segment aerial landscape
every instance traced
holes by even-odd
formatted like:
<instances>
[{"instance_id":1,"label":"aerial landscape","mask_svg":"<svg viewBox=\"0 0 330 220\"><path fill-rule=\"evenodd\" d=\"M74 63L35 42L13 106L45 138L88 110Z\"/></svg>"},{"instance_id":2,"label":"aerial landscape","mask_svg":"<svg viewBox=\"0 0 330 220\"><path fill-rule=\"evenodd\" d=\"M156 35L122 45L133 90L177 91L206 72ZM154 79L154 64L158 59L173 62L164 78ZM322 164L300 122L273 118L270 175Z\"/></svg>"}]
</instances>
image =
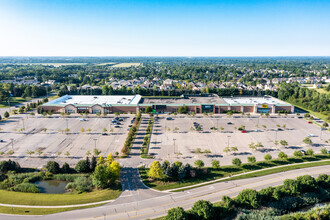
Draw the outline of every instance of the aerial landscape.
<instances>
[{"instance_id":1,"label":"aerial landscape","mask_svg":"<svg viewBox=\"0 0 330 220\"><path fill-rule=\"evenodd\" d=\"M13 220L48 219L141 219L188 220L192 219L257 220L330 220L330 34L328 27L330 21L330 1L315 1L242 1L205 1L94 0L78 1L4 0L0 2L0 144L0 219Z\"/></svg>"}]
</instances>

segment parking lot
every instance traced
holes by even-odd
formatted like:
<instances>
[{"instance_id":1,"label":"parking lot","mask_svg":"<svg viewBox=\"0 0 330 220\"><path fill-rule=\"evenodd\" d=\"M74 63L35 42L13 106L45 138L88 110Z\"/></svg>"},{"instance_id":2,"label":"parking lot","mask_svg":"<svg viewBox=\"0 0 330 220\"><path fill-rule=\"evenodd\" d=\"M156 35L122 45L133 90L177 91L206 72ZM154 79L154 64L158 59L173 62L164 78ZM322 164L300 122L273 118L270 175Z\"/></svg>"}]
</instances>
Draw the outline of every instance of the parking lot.
<instances>
[{"instance_id":1,"label":"parking lot","mask_svg":"<svg viewBox=\"0 0 330 220\"><path fill-rule=\"evenodd\" d=\"M295 150L305 150L311 148L318 154L323 147L329 148L329 144L324 141L329 141L330 136L328 131L321 131L320 127L314 124L310 124L304 119L298 118L293 115L286 117L280 117L274 116L269 118L263 117L261 118L256 115L251 118L239 116L234 117L220 116L214 116L210 117L204 116L194 116L196 117L182 115L174 116L170 116L162 115L154 124L149 152L154 155L156 159L174 161L178 160L188 162L192 164L196 159L202 159L209 166L213 158L220 160L221 164L231 164L231 160L235 157L240 157L245 163L248 156L256 156L257 160L263 160L264 155L268 153L277 158L279 151L283 151L291 156ZM259 142L264 146L258 150L252 150L248 145L253 142L255 144ZM309 146L301 141L310 135L314 146ZM237 147L238 151L225 153L224 151L225 147ZM275 141L286 140L289 146L274 145ZM201 148L201 152L210 151L210 153L196 153L197 148ZM240 131L238 130L242 125L246 127ZM168 117L172 118L172 120L167 120Z\"/></svg>"},{"instance_id":2,"label":"parking lot","mask_svg":"<svg viewBox=\"0 0 330 220\"><path fill-rule=\"evenodd\" d=\"M119 116L123 118L119 125L110 123L116 117L113 115L108 115L106 118L93 116L85 117L79 116L67 118L62 118L59 116L46 117L38 116L33 117L26 115L22 115L14 116L7 120L0 123L0 138L3 142L0 143L0 152L7 152L13 149L14 153L12 156L14 160L19 162L22 166L39 167L45 165L48 160L54 160L54 158L61 163L68 162L73 165L79 160L85 157L87 151L93 152L94 147L101 151L101 155L105 156L109 153L120 152L128 133L128 127L134 115L126 115ZM36 152L39 148L42 152L40 157ZM27 151L34 151L34 154L28 156ZM69 156L64 154L69 151ZM58 157L58 152L62 153ZM3 157L7 157L6 153Z\"/></svg>"}]
</instances>

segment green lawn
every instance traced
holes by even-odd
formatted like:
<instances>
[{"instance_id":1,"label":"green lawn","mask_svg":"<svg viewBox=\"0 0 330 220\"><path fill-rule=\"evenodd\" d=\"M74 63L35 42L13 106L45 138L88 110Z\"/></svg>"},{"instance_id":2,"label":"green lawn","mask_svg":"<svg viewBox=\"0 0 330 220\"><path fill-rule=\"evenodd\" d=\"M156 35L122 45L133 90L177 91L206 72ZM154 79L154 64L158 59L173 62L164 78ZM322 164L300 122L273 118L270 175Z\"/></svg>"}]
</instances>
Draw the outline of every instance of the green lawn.
<instances>
[{"instance_id":1,"label":"green lawn","mask_svg":"<svg viewBox=\"0 0 330 220\"><path fill-rule=\"evenodd\" d=\"M74 194L67 193L63 194L54 194L32 193L14 192L12 191L0 190L0 203L6 204L25 205L50 206L66 205L81 204L97 202L115 199L121 194L121 187L122 186L118 185L112 189L100 190L88 193Z\"/></svg>"},{"instance_id":2,"label":"green lawn","mask_svg":"<svg viewBox=\"0 0 330 220\"><path fill-rule=\"evenodd\" d=\"M31 98L14 97L11 97L9 101L11 101L10 102L10 106L14 106L23 102L30 100ZM9 107L8 102L8 101L3 101L2 103L1 101L0 108L7 108Z\"/></svg>"},{"instance_id":3,"label":"green lawn","mask_svg":"<svg viewBox=\"0 0 330 220\"><path fill-rule=\"evenodd\" d=\"M328 118L330 115L330 114L323 114L319 112L315 112L303 107L300 105L294 102L289 101L285 101L304 110L307 112L308 112L313 115L316 116L316 117L328 122L330 122L328 119Z\"/></svg>"},{"instance_id":4,"label":"green lawn","mask_svg":"<svg viewBox=\"0 0 330 220\"><path fill-rule=\"evenodd\" d=\"M251 171L260 170L266 168L289 164L298 163L328 159L330 159L330 155L316 155L312 157L306 157L300 158L289 158L286 160L275 159L270 161L261 161L254 164L248 163L243 164L239 167L231 165L232 166L222 166L218 169L208 168L209 172L206 174L201 174L196 178L192 178L178 182L176 181L150 181L147 176L148 168L139 168L140 173L143 181L149 187L160 191L174 189L193 185L222 178L232 175L238 174ZM291 168L285 167L278 169L272 172L281 172ZM265 170L262 175L270 174L271 170ZM330 161L323 161L321 165L326 165L330 164ZM310 164L301 164L301 166L306 167L311 166ZM299 166L291 169L296 169L303 168ZM244 178L254 177L253 176L249 176ZM246 174L249 175L257 175L255 174Z\"/></svg>"},{"instance_id":5,"label":"green lawn","mask_svg":"<svg viewBox=\"0 0 330 220\"><path fill-rule=\"evenodd\" d=\"M96 205L88 206L69 208L26 208L15 207L11 208L11 207L0 206L0 213L18 215L44 215L51 214L55 213L68 211L80 209L91 208L103 205L104 204L100 204Z\"/></svg>"}]
</instances>

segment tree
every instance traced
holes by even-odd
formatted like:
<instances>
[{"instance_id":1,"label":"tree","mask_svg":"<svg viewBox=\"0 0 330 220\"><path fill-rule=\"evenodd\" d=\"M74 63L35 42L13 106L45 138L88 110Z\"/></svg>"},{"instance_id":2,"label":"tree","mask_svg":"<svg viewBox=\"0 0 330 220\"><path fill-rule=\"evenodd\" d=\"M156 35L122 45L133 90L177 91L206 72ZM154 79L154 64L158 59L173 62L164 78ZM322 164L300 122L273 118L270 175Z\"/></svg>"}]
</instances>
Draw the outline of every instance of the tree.
<instances>
[{"instance_id":1,"label":"tree","mask_svg":"<svg viewBox=\"0 0 330 220\"><path fill-rule=\"evenodd\" d=\"M66 158L67 157L71 156L70 155L70 154L67 150L65 153Z\"/></svg>"},{"instance_id":2,"label":"tree","mask_svg":"<svg viewBox=\"0 0 330 220\"><path fill-rule=\"evenodd\" d=\"M280 144L284 147L288 146L288 142L285 140L280 140Z\"/></svg>"},{"instance_id":3,"label":"tree","mask_svg":"<svg viewBox=\"0 0 330 220\"><path fill-rule=\"evenodd\" d=\"M287 159L288 158L287 154L285 154L282 150L280 153L279 151L278 157L281 159Z\"/></svg>"},{"instance_id":4,"label":"tree","mask_svg":"<svg viewBox=\"0 0 330 220\"><path fill-rule=\"evenodd\" d=\"M98 164L99 166L99 164L103 165L105 162L105 160L103 156L102 156L98 157L97 165Z\"/></svg>"},{"instance_id":5,"label":"tree","mask_svg":"<svg viewBox=\"0 0 330 220\"><path fill-rule=\"evenodd\" d=\"M53 161L48 161L46 165L46 167L47 171L51 173L56 174L60 173L61 170L59 164L57 162Z\"/></svg>"},{"instance_id":6,"label":"tree","mask_svg":"<svg viewBox=\"0 0 330 220\"><path fill-rule=\"evenodd\" d=\"M93 173L97 165L97 161L95 156L92 156L91 162L91 166L90 169Z\"/></svg>"},{"instance_id":7,"label":"tree","mask_svg":"<svg viewBox=\"0 0 330 220\"><path fill-rule=\"evenodd\" d=\"M83 129L82 127L80 130L81 133L84 133L85 131L84 127Z\"/></svg>"},{"instance_id":8,"label":"tree","mask_svg":"<svg viewBox=\"0 0 330 220\"><path fill-rule=\"evenodd\" d=\"M307 138L303 139L303 143L310 145L314 144L313 143L312 141L309 137L305 137Z\"/></svg>"},{"instance_id":9,"label":"tree","mask_svg":"<svg viewBox=\"0 0 330 220\"><path fill-rule=\"evenodd\" d=\"M308 149L306 152L306 156L307 155L311 156L314 155L314 151L312 149Z\"/></svg>"},{"instance_id":10,"label":"tree","mask_svg":"<svg viewBox=\"0 0 330 220\"><path fill-rule=\"evenodd\" d=\"M240 166L242 163L240 159L239 158L235 158L232 160L232 164L238 166Z\"/></svg>"},{"instance_id":11,"label":"tree","mask_svg":"<svg viewBox=\"0 0 330 220\"><path fill-rule=\"evenodd\" d=\"M322 148L321 151L322 154L328 154L328 150L326 148Z\"/></svg>"},{"instance_id":12,"label":"tree","mask_svg":"<svg viewBox=\"0 0 330 220\"><path fill-rule=\"evenodd\" d=\"M99 188L105 189L106 188L110 185L111 173L110 168L101 164L100 164L98 165L97 165L94 172L93 173L92 179L93 185Z\"/></svg>"},{"instance_id":13,"label":"tree","mask_svg":"<svg viewBox=\"0 0 330 220\"><path fill-rule=\"evenodd\" d=\"M194 163L197 168L201 168L204 167L204 162L201 160L196 160Z\"/></svg>"},{"instance_id":14,"label":"tree","mask_svg":"<svg viewBox=\"0 0 330 220\"><path fill-rule=\"evenodd\" d=\"M90 166L89 162L86 161L88 160L82 160L78 161L78 162L75 167L75 170L79 173L86 173L90 172Z\"/></svg>"},{"instance_id":15,"label":"tree","mask_svg":"<svg viewBox=\"0 0 330 220\"><path fill-rule=\"evenodd\" d=\"M249 163L255 163L256 161L256 160L255 156L250 156L252 157L247 157Z\"/></svg>"},{"instance_id":16,"label":"tree","mask_svg":"<svg viewBox=\"0 0 330 220\"><path fill-rule=\"evenodd\" d=\"M264 157L264 159L268 161L272 159L272 156L270 154L266 154Z\"/></svg>"},{"instance_id":17,"label":"tree","mask_svg":"<svg viewBox=\"0 0 330 220\"><path fill-rule=\"evenodd\" d=\"M223 151L223 152L227 154L229 151L230 153L230 148L229 147L225 147Z\"/></svg>"},{"instance_id":18,"label":"tree","mask_svg":"<svg viewBox=\"0 0 330 220\"><path fill-rule=\"evenodd\" d=\"M107 129L106 128L103 128L102 132L105 132L103 133L107 132Z\"/></svg>"},{"instance_id":19,"label":"tree","mask_svg":"<svg viewBox=\"0 0 330 220\"><path fill-rule=\"evenodd\" d=\"M297 150L295 151L294 152L294 156L297 157L302 157L303 155L303 153L301 151Z\"/></svg>"},{"instance_id":20,"label":"tree","mask_svg":"<svg viewBox=\"0 0 330 220\"><path fill-rule=\"evenodd\" d=\"M255 190L250 189L246 189L242 191L238 194L238 195L235 200L240 206L247 208L252 208L256 209L256 208L260 207L261 203L260 202L260 197L257 191Z\"/></svg>"},{"instance_id":21,"label":"tree","mask_svg":"<svg viewBox=\"0 0 330 220\"><path fill-rule=\"evenodd\" d=\"M163 176L163 171L159 162L160 161L154 161L151 165L149 170L148 173L148 177L152 179L161 179Z\"/></svg>"},{"instance_id":22,"label":"tree","mask_svg":"<svg viewBox=\"0 0 330 220\"><path fill-rule=\"evenodd\" d=\"M107 157L106 161L108 165L111 165L114 160L113 157L111 153L110 152L107 156Z\"/></svg>"},{"instance_id":23,"label":"tree","mask_svg":"<svg viewBox=\"0 0 330 220\"><path fill-rule=\"evenodd\" d=\"M91 152L88 150L86 153L86 155L87 157L91 155Z\"/></svg>"},{"instance_id":24,"label":"tree","mask_svg":"<svg viewBox=\"0 0 330 220\"><path fill-rule=\"evenodd\" d=\"M195 202L192 208L192 212L199 218L197 219L212 219L215 213L214 208L211 202L203 200L198 200L200 201Z\"/></svg>"},{"instance_id":25,"label":"tree","mask_svg":"<svg viewBox=\"0 0 330 220\"><path fill-rule=\"evenodd\" d=\"M169 210L168 209L168 213L165 219L168 220L186 220L188 219L187 214L183 208L181 207L175 207L177 208L173 208Z\"/></svg>"},{"instance_id":26,"label":"tree","mask_svg":"<svg viewBox=\"0 0 330 220\"><path fill-rule=\"evenodd\" d=\"M96 157L100 155L101 151L100 151L96 148L94 148L93 152Z\"/></svg>"},{"instance_id":27,"label":"tree","mask_svg":"<svg viewBox=\"0 0 330 220\"><path fill-rule=\"evenodd\" d=\"M231 146L230 151L232 151L234 152L234 156L235 154L238 150L238 148L236 147L232 147Z\"/></svg>"},{"instance_id":28,"label":"tree","mask_svg":"<svg viewBox=\"0 0 330 220\"><path fill-rule=\"evenodd\" d=\"M35 153L34 152L34 151L27 150L26 153L27 154L30 156Z\"/></svg>"},{"instance_id":29,"label":"tree","mask_svg":"<svg viewBox=\"0 0 330 220\"><path fill-rule=\"evenodd\" d=\"M4 117L7 118L10 116L8 112L7 111L4 113Z\"/></svg>"},{"instance_id":30,"label":"tree","mask_svg":"<svg viewBox=\"0 0 330 220\"><path fill-rule=\"evenodd\" d=\"M110 165L111 177L111 183L114 183L118 178L119 180L120 172L121 168L119 163L117 161L113 161Z\"/></svg>"},{"instance_id":31,"label":"tree","mask_svg":"<svg viewBox=\"0 0 330 220\"><path fill-rule=\"evenodd\" d=\"M43 152L42 153L41 149L37 149L36 152L40 157L41 155Z\"/></svg>"},{"instance_id":32,"label":"tree","mask_svg":"<svg viewBox=\"0 0 330 220\"><path fill-rule=\"evenodd\" d=\"M326 128L330 126L329 125L327 122L324 122L322 125L322 127Z\"/></svg>"},{"instance_id":33,"label":"tree","mask_svg":"<svg viewBox=\"0 0 330 220\"><path fill-rule=\"evenodd\" d=\"M212 167L215 169L218 169L220 166L220 161L215 159L213 161L212 159L211 165L212 163Z\"/></svg>"},{"instance_id":34,"label":"tree","mask_svg":"<svg viewBox=\"0 0 330 220\"><path fill-rule=\"evenodd\" d=\"M62 173L71 173L71 169L68 163L65 162L63 165L61 171L62 169Z\"/></svg>"}]
</instances>

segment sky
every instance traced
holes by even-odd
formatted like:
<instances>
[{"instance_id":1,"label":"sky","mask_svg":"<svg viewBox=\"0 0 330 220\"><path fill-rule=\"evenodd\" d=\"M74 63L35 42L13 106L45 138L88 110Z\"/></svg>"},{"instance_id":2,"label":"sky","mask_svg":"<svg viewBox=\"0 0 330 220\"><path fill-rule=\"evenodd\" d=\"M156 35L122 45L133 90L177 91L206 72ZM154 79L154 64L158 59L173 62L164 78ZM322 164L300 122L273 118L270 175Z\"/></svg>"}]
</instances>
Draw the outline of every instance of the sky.
<instances>
[{"instance_id":1,"label":"sky","mask_svg":"<svg viewBox=\"0 0 330 220\"><path fill-rule=\"evenodd\" d=\"M52 0L0 0L0 56L330 56L330 0L263 0L183 0L177 1L169 0Z\"/></svg>"}]
</instances>

